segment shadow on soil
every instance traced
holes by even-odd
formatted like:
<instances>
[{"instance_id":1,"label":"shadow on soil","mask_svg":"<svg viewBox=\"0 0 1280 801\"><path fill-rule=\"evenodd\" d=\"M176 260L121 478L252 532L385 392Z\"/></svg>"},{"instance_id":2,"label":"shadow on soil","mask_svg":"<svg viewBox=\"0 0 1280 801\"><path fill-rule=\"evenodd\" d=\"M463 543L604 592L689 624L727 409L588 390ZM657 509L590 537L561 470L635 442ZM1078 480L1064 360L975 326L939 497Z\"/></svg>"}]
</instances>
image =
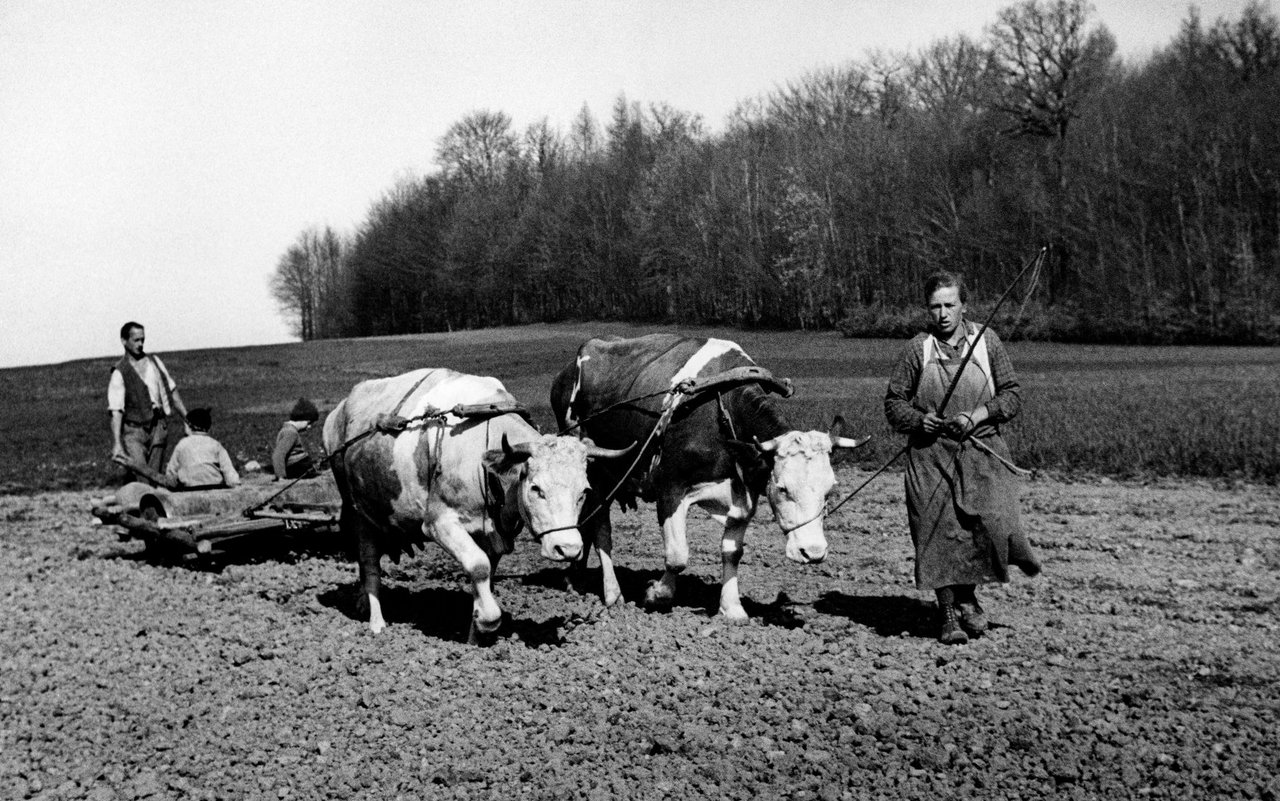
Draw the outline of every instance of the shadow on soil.
<instances>
[{"instance_id":1,"label":"shadow on soil","mask_svg":"<svg viewBox=\"0 0 1280 801\"><path fill-rule=\"evenodd\" d=\"M719 612L720 586L717 581L686 574L677 576L674 602L660 605L646 605L644 596L650 584L661 578L662 570L640 570L615 566L615 572L624 600L652 614L666 614L677 608L695 610L712 617ZM520 578L524 585L592 596L598 599L602 597L602 582L600 570L594 567L584 570L569 568L542 568ZM804 625L803 619L792 610L794 604L784 595L780 595L774 602L765 604L743 596L742 601L744 609L750 618L765 625L798 628Z\"/></svg>"},{"instance_id":2,"label":"shadow on soil","mask_svg":"<svg viewBox=\"0 0 1280 801\"><path fill-rule=\"evenodd\" d=\"M898 636L905 632L910 636L931 639L938 636L937 612L935 605L905 596L877 596L851 595L833 591L825 592L814 604L813 608L820 613L844 618L854 623L870 628L883 637Z\"/></svg>"},{"instance_id":3,"label":"shadow on soil","mask_svg":"<svg viewBox=\"0 0 1280 801\"><path fill-rule=\"evenodd\" d=\"M379 592L384 618L388 624L410 624L427 637L459 643L468 643L473 604L471 594L464 589L439 587L412 588L384 584ZM558 646L565 641L561 630L566 624L565 616L556 616L542 620L517 618L504 611L501 626L496 634L485 638L479 645L491 645L502 639L516 640L533 649L543 645ZM317 594L317 600L321 605L335 610L361 626L367 625L368 613L359 608L357 601L360 590L357 581Z\"/></svg>"},{"instance_id":4,"label":"shadow on soil","mask_svg":"<svg viewBox=\"0 0 1280 801\"><path fill-rule=\"evenodd\" d=\"M149 563L158 566L180 567L200 572L218 573L228 566L273 562L292 565L308 559L318 558L354 560L354 555L336 532L320 534L312 532L304 535L279 535L259 540L241 540L227 544L221 549L208 554L201 554L165 543L148 544L145 549L136 551L114 550L104 557Z\"/></svg>"}]
</instances>

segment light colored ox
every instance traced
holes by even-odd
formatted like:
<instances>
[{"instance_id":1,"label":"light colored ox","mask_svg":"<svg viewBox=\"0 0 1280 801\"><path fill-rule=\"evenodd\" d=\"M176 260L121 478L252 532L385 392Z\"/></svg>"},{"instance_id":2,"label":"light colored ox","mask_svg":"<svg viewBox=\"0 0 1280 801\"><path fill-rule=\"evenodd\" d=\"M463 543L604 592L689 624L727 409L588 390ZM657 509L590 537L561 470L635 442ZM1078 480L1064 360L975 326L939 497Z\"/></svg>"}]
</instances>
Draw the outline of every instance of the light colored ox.
<instances>
[{"instance_id":1,"label":"light colored ox","mask_svg":"<svg viewBox=\"0 0 1280 801\"><path fill-rule=\"evenodd\" d=\"M435 368L361 382L325 419L324 441L342 499L341 529L357 539L362 608L367 602L370 628L376 634L386 626L379 599L381 557L386 554L396 561L432 540L455 558L472 581L474 599L470 641L495 633L503 615L490 586L501 555L511 552L515 536L524 525L539 542L544 558L563 562L579 557L582 545L576 522L588 489L586 469L589 457L617 455L571 436L541 435L521 414L513 412L463 417L448 411L469 405L489 405L498 410L520 407L497 379Z\"/></svg>"}]
</instances>

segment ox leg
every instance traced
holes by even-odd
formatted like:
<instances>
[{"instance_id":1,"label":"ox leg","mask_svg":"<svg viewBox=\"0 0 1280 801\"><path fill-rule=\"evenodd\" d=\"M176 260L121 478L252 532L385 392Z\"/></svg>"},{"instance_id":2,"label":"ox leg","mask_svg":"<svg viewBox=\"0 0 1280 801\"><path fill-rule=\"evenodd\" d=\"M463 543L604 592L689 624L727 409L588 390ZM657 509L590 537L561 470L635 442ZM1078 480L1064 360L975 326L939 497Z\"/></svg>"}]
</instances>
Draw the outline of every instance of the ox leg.
<instances>
[{"instance_id":1,"label":"ox leg","mask_svg":"<svg viewBox=\"0 0 1280 801\"><path fill-rule=\"evenodd\" d=\"M582 533L582 555L573 561L572 573L579 580L586 577L586 562L591 556L591 545L595 545L595 550L600 556L600 600L604 601L605 607L611 607L622 598L622 588L618 583L617 573L613 571L613 522L609 517L608 511L598 513L591 522L582 524L579 529Z\"/></svg>"},{"instance_id":2,"label":"ox leg","mask_svg":"<svg viewBox=\"0 0 1280 801\"><path fill-rule=\"evenodd\" d=\"M617 579L611 555L612 551L612 529L611 522L606 511L601 516L602 520L597 527L593 537L600 560L602 584L602 599L605 606L610 607L616 604L622 595L619 583Z\"/></svg>"},{"instance_id":3,"label":"ox leg","mask_svg":"<svg viewBox=\"0 0 1280 801\"><path fill-rule=\"evenodd\" d=\"M659 514L662 524L665 558L665 567L663 575L648 586L645 599L647 605L666 605L674 602L676 587L676 578L687 566L689 554L687 540L687 516L689 505L684 501L673 504L674 508L663 509L666 504L659 500Z\"/></svg>"},{"instance_id":4,"label":"ox leg","mask_svg":"<svg viewBox=\"0 0 1280 801\"><path fill-rule=\"evenodd\" d=\"M754 513L755 503L740 486L730 483L723 494L709 494L706 500L700 503L724 529L721 544L722 571L719 613L729 622L745 622L748 617L742 605L739 590L738 568L744 552L745 533Z\"/></svg>"},{"instance_id":5,"label":"ox leg","mask_svg":"<svg viewBox=\"0 0 1280 801\"><path fill-rule=\"evenodd\" d=\"M364 526L357 524L358 532L358 556L361 599L368 606L369 628L375 634L380 633L386 626L379 599L381 574L380 569L381 553L377 544L375 535Z\"/></svg>"},{"instance_id":6,"label":"ox leg","mask_svg":"<svg viewBox=\"0 0 1280 801\"><path fill-rule=\"evenodd\" d=\"M721 545L722 573L719 612L729 622L745 622L748 617L742 605L739 590L738 567L744 551L744 541L749 519L737 517L731 513L725 520L725 527Z\"/></svg>"},{"instance_id":7,"label":"ox leg","mask_svg":"<svg viewBox=\"0 0 1280 801\"><path fill-rule=\"evenodd\" d=\"M495 634L501 623L501 610L492 593L491 580L494 565L489 556L472 538L456 520L447 520L424 525L425 533L456 559L471 581L473 589L473 613L468 641L475 645L483 636Z\"/></svg>"}]
</instances>

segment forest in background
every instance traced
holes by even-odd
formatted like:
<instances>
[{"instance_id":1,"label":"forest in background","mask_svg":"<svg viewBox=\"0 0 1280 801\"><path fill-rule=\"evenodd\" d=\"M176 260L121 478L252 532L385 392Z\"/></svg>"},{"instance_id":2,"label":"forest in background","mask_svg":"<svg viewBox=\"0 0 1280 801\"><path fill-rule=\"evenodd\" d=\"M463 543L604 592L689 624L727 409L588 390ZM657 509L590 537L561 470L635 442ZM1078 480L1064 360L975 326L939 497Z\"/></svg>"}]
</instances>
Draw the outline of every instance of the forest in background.
<instances>
[{"instance_id":1,"label":"forest in background","mask_svg":"<svg viewBox=\"0 0 1280 801\"><path fill-rule=\"evenodd\" d=\"M436 173L403 179L386 191L352 232L309 227L281 255L272 278L272 293L302 339L427 332L579 319L842 331L849 336L903 336L917 326L921 280L940 267L965 274L973 306L994 300L1042 245L1051 247L1038 283L1020 288L997 324L1007 337L1083 342L1280 344L1280 23L1267 5L1252 3L1235 19L1204 20L1190 9L1175 40L1140 64L1120 61L1114 38L1083 0L1028 0L1002 10L979 41L961 36L937 41L915 54L876 54L794 79L764 97L742 101L719 133L709 133L700 117L659 102L643 105L620 98L602 123L585 106L565 132L544 120L519 131L503 111L476 110L452 125L435 147Z\"/></svg>"}]
</instances>

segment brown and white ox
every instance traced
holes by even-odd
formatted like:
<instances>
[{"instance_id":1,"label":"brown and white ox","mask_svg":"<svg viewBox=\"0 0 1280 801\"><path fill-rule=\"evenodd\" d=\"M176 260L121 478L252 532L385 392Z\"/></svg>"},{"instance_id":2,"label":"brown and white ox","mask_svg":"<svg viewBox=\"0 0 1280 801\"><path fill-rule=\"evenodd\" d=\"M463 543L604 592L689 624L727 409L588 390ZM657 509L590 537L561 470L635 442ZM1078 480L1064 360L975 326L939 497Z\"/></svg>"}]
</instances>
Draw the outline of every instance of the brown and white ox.
<instances>
[{"instance_id":1,"label":"brown and white ox","mask_svg":"<svg viewBox=\"0 0 1280 801\"><path fill-rule=\"evenodd\" d=\"M691 505L703 507L724 529L721 545L722 570L719 612L730 621L746 620L738 585L738 566L743 553L744 536L761 494L766 495L785 538L785 555L794 562L813 565L824 560L828 549L823 522L824 504L837 482L829 460L834 448L857 447L866 442L819 431L797 431L788 424L776 399L757 383L748 383L687 398L662 393L686 381L756 366L752 359L732 341L657 334L632 339L612 338L587 340L580 348L575 361L560 373L552 388L551 403L562 431L574 426L603 447L646 441L662 413L678 402L665 433L643 453L638 470L619 489L617 498L620 508L634 507L637 495L655 502L665 545L665 572L646 592L647 604L670 603L674 598L677 574L686 568L689 556L686 518ZM593 541L599 553L605 605L612 605L622 595L613 569L610 512L606 508L582 523L584 548L578 563L583 566ZM593 491L601 496L617 485L631 459L593 464L588 470Z\"/></svg>"},{"instance_id":2,"label":"brown and white ox","mask_svg":"<svg viewBox=\"0 0 1280 801\"><path fill-rule=\"evenodd\" d=\"M583 544L576 523L588 489L586 469L590 457L615 455L572 436L542 435L517 412L471 417L432 413L465 405L490 404L503 410L519 406L498 380L437 368L360 382L326 418L323 438L342 499L341 530L357 539L362 607L367 600L370 630L378 634L386 625L379 600L381 555L387 554L394 561L433 540L456 559L472 582L474 599L470 641L495 633L503 615L490 587L500 556L512 552L515 535L523 525L539 541L544 558L563 562L579 557Z\"/></svg>"}]
</instances>

